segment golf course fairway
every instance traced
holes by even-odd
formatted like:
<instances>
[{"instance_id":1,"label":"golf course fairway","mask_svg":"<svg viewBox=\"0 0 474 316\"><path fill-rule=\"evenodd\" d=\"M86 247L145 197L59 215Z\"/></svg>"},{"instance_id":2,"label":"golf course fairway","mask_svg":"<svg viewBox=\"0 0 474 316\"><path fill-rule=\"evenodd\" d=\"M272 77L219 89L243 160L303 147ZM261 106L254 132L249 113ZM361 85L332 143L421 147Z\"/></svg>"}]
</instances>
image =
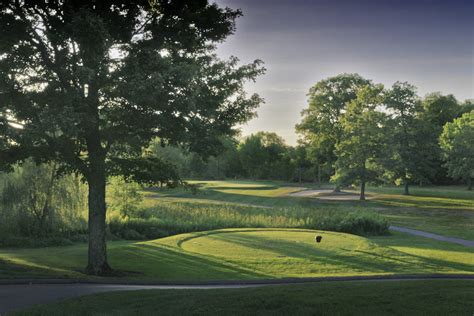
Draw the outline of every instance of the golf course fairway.
<instances>
[{"instance_id":1,"label":"golf course fairway","mask_svg":"<svg viewBox=\"0 0 474 316\"><path fill-rule=\"evenodd\" d=\"M417 243L412 246L401 244L394 246L389 242L397 241L404 242L402 237L396 235L371 239L344 233L297 229L224 229L211 231L182 234L145 242L117 241L109 242L109 259L111 264L118 272L117 277L123 279L162 281L191 281L263 279L336 276L413 274L454 273L474 273L473 262L474 254L469 248L461 246L445 255L436 250L426 251L427 246L433 248L440 243L421 238L424 249L417 250ZM0 249L0 277L5 278L89 278L83 272L87 250L87 244L77 244L72 246L31 249ZM314 238L322 235L321 243L317 243Z\"/></svg>"}]
</instances>

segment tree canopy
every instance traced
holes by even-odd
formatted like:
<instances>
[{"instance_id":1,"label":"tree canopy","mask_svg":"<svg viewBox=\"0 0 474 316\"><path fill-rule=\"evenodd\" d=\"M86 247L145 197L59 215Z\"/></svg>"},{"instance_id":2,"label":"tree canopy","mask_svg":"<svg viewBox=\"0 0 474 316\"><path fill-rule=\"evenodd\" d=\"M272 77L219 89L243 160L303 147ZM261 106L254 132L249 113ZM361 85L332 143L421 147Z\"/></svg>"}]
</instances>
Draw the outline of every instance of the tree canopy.
<instances>
[{"instance_id":1,"label":"tree canopy","mask_svg":"<svg viewBox=\"0 0 474 316\"><path fill-rule=\"evenodd\" d=\"M390 136L387 140L387 144L386 148L387 154L384 160L384 165L387 169L388 176L393 182L401 181L404 185L404 193L409 195L409 184L417 180L424 180L427 174L432 171L431 166L433 158L426 154L431 149L426 141L426 122L422 121L419 116L421 109L421 105L420 100L416 93L416 88L412 85L406 82L397 82L393 84L392 88L385 92L384 103L391 119L387 121L387 127L390 131Z\"/></svg>"},{"instance_id":2,"label":"tree canopy","mask_svg":"<svg viewBox=\"0 0 474 316\"><path fill-rule=\"evenodd\" d=\"M342 133L342 141L336 145L336 154L338 158L336 162L337 167L334 179L336 183L345 184L351 184L356 183L360 184L360 199L365 201L365 186L367 182L376 178L378 174L377 170L382 152L383 144L385 137L383 128L385 124L386 117L384 113L378 110L383 101L382 93L383 89L383 85L367 85L358 92L356 98L348 104L347 111L343 114L341 119Z\"/></svg>"},{"instance_id":3,"label":"tree canopy","mask_svg":"<svg viewBox=\"0 0 474 316\"><path fill-rule=\"evenodd\" d=\"M341 140L342 135L341 114L346 110L349 103L356 98L358 91L371 82L357 74L342 74L337 76L328 78L320 81L310 88L308 95L308 108L302 112L302 122L296 126L297 132L301 135L304 142L309 147L312 154L312 158L320 164L324 164L330 168L334 168L336 159L335 153L335 149L337 145Z\"/></svg>"},{"instance_id":4,"label":"tree canopy","mask_svg":"<svg viewBox=\"0 0 474 316\"><path fill-rule=\"evenodd\" d=\"M444 155L446 159L446 164L450 176L459 179L465 179L468 183L468 189L472 191L472 178L474 178L474 110L464 114L460 117L445 125L439 140Z\"/></svg>"},{"instance_id":5,"label":"tree canopy","mask_svg":"<svg viewBox=\"0 0 474 316\"><path fill-rule=\"evenodd\" d=\"M255 109L262 101L258 95L247 96L243 88L243 81L253 80L264 71L258 60L251 64L239 66L237 57L220 61L213 52L217 44L235 31L235 21L242 11L223 8L205 1L127 1L119 0L97 1L50 1L44 2L15 0L0 3L0 114L2 162L13 163L33 156L38 162L57 161L63 172L73 171L83 175L89 186L89 252L88 271L96 275L110 272L106 256L105 229L105 185L107 176L117 174L135 175L144 166L156 173L168 166L156 161L149 161L141 154L152 138L159 137L163 142L184 144L198 152L213 151L219 143L219 136L235 134L234 126L253 117ZM137 179L145 178L140 173Z\"/></svg>"}]
</instances>

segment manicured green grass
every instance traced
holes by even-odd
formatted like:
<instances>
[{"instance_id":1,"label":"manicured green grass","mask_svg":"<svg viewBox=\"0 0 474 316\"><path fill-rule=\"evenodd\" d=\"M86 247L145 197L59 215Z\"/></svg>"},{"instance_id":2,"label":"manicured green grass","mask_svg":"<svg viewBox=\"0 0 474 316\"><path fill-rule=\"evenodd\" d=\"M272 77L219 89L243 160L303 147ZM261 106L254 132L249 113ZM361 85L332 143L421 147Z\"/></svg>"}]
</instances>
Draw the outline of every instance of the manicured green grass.
<instances>
[{"instance_id":1,"label":"manicured green grass","mask_svg":"<svg viewBox=\"0 0 474 316\"><path fill-rule=\"evenodd\" d=\"M474 273L474 252L466 247L437 242L424 238L412 239L400 234L390 237L380 237L369 239L349 234L297 229L229 229L185 234L144 242L109 242L109 261L112 267L124 273L127 278L163 281L264 279L295 277L314 277L331 276L454 273ZM87 245L74 245L76 246L32 249L0 250L0 260L4 261L4 270L0 272L1 279L10 277L10 265L15 269L22 268L26 270L25 276L81 278L85 278L82 272L86 264ZM314 239L316 235L323 235L322 243L316 243Z\"/></svg>"},{"instance_id":2,"label":"manicured green grass","mask_svg":"<svg viewBox=\"0 0 474 316\"><path fill-rule=\"evenodd\" d=\"M327 210L360 211L366 210L380 213L388 219L392 224L442 234L449 236L474 240L474 193L468 191L461 187L450 187L428 188L412 186L411 191L413 195L407 196L402 195L402 189L395 187L368 187L373 199L364 202L358 201L323 201L316 198L294 197L287 195L303 188L299 185L273 181L190 181L200 187L199 191L196 195L182 189L150 191L145 192L144 207L159 209L163 203L177 203L188 202L196 205L205 203L214 205L216 215L220 213L219 206L225 204L232 207L247 205L256 205L278 210L283 209L291 210L288 217L297 217L297 214L307 213L316 214ZM317 187L313 184L301 184L310 188ZM286 227L308 227L290 224ZM194 205L187 205L188 209L192 211ZM275 215L279 216L281 212L275 210ZM265 215L271 212L265 211Z\"/></svg>"},{"instance_id":3,"label":"manicured green grass","mask_svg":"<svg viewBox=\"0 0 474 316\"><path fill-rule=\"evenodd\" d=\"M440 198L458 200L474 200L474 191L468 191L465 186L425 186L423 187L414 185L410 187L410 194L411 196ZM403 187L399 186L385 186L381 187L369 186L368 189L371 192L396 195L403 195Z\"/></svg>"},{"instance_id":4,"label":"manicured green grass","mask_svg":"<svg viewBox=\"0 0 474 316\"><path fill-rule=\"evenodd\" d=\"M288 285L246 289L208 290L150 290L108 293L86 296L30 309L16 314L21 315L149 315L158 314L162 315L227 315L231 314L250 315L472 315L474 308L474 281L437 280L433 281L350 282L328 282L300 285Z\"/></svg>"}]
</instances>

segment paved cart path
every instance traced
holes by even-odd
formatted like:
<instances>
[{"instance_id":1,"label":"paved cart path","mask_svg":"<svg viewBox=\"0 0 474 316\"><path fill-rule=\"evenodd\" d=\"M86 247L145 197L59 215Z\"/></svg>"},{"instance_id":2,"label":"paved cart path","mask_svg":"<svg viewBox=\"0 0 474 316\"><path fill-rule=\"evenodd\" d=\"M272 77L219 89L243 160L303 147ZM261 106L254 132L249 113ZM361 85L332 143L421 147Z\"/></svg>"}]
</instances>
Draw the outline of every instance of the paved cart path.
<instances>
[{"instance_id":1,"label":"paved cart path","mask_svg":"<svg viewBox=\"0 0 474 316\"><path fill-rule=\"evenodd\" d=\"M395 226L390 226L389 229L391 230L400 232L414 235L428 238L436 240L441 241L459 244L468 247L474 248L474 241L467 240L453 237L449 237L432 233L422 231L403 227Z\"/></svg>"}]
</instances>

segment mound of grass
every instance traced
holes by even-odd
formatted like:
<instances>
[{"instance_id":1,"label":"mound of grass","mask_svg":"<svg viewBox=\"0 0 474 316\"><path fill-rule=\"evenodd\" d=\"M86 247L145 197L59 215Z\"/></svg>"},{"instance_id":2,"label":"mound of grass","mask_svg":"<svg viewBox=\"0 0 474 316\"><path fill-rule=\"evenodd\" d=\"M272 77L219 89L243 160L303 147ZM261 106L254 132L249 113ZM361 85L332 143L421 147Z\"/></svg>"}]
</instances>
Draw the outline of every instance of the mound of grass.
<instances>
[{"instance_id":1,"label":"mound of grass","mask_svg":"<svg viewBox=\"0 0 474 316\"><path fill-rule=\"evenodd\" d=\"M16 314L17 315L113 315L151 315L157 312L164 315L225 315L232 314L255 315L452 315L470 315L474 309L474 300L473 281L436 280L432 281L372 282L328 282L312 284L276 286L262 288L215 290L147 290L98 294L67 300L62 302L33 308Z\"/></svg>"},{"instance_id":2,"label":"mound of grass","mask_svg":"<svg viewBox=\"0 0 474 316\"><path fill-rule=\"evenodd\" d=\"M312 277L354 275L378 275L430 273L474 273L473 261L474 255L468 248L460 246L447 252L436 242L424 239L413 248L411 240L400 239L391 244L382 245L391 241L390 237L378 237L381 241L374 242L369 239L349 234L321 231L294 229L229 229L185 234L144 242L109 242L109 261L112 267L123 272L124 276L134 279L185 281L196 280L227 280L298 277ZM87 278L82 272L86 264L87 246L82 244L73 246L35 249L0 250L0 255L3 265L0 276L7 279L10 275L9 266L29 270L25 275L31 277L37 274L43 277L47 274L52 277ZM322 235L322 243L315 243L316 235ZM417 250L433 249L428 254Z\"/></svg>"}]
</instances>

